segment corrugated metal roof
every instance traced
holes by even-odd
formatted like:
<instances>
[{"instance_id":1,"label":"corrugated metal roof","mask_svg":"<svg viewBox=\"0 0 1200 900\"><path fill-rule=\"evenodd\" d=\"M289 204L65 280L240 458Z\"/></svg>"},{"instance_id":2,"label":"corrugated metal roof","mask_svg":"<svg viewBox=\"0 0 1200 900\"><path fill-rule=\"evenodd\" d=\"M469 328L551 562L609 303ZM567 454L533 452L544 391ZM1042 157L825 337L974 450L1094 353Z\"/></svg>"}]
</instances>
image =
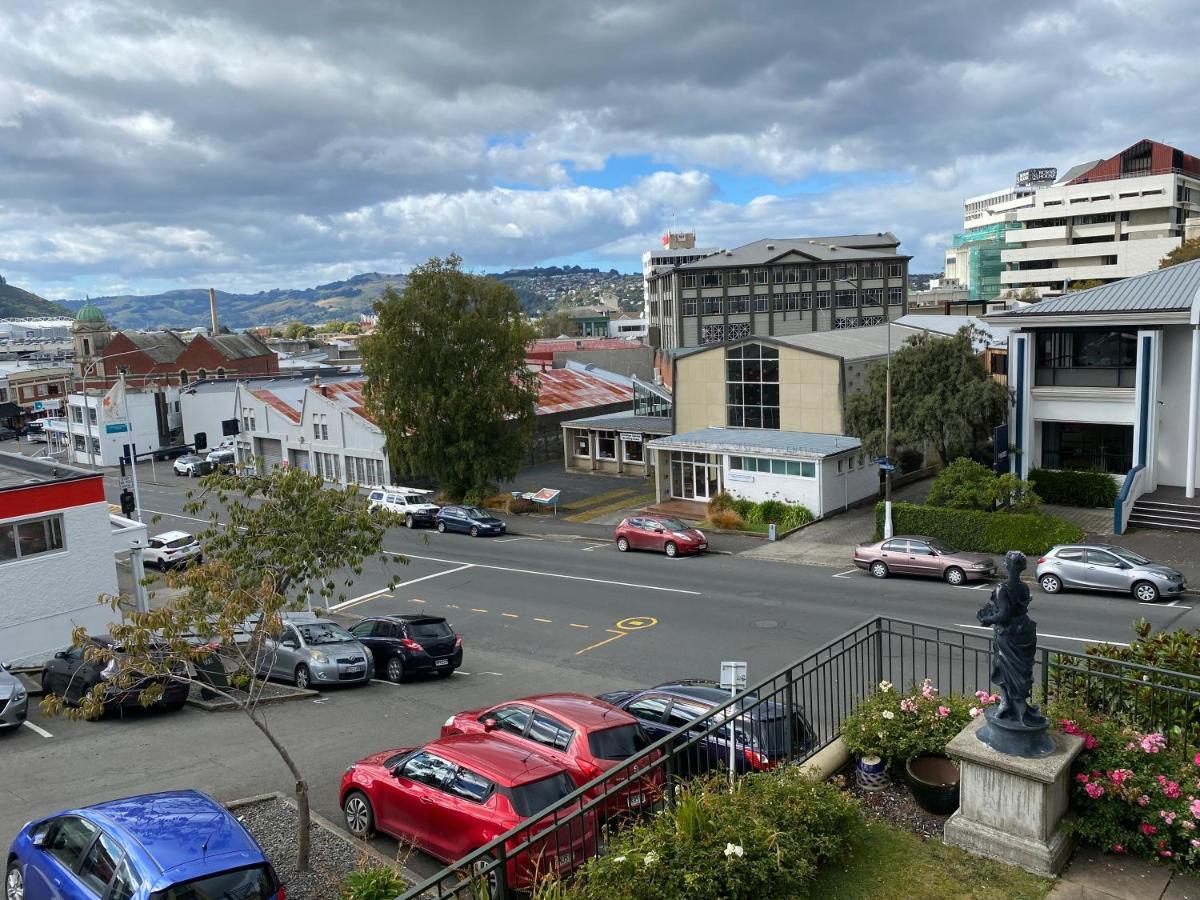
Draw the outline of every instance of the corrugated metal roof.
<instances>
[{"instance_id":1,"label":"corrugated metal roof","mask_svg":"<svg viewBox=\"0 0 1200 900\"><path fill-rule=\"evenodd\" d=\"M1067 315L1182 311L1189 310L1200 292L1200 260L1195 260L1097 287L1038 302L1021 309L990 315L987 320L1000 322L1044 315Z\"/></svg>"},{"instance_id":2,"label":"corrugated metal roof","mask_svg":"<svg viewBox=\"0 0 1200 900\"><path fill-rule=\"evenodd\" d=\"M862 448L860 439L845 435L783 431L764 429L706 428L651 441L647 446L652 449L683 450L694 450L702 452L749 452L822 458Z\"/></svg>"},{"instance_id":3,"label":"corrugated metal roof","mask_svg":"<svg viewBox=\"0 0 1200 900\"><path fill-rule=\"evenodd\" d=\"M897 259L898 241L891 232L872 235L854 235L790 239L763 239L676 267L683 270L762 265L789 252L796 251L820 261L845 261L863 259Z\"/></svg>"},{"instance_id":4,"label":"corrugated metal roof","mask_svg":"<svg viewBox=\"0 0 1200 900\"><path fill-rule=\"evenodd\" d=\"M294 423L299 423L301 419L301 409L290 404L270 390L261 389L248 391L255 397L277 411L281 413Z\"/></svg>"},{"instance_id":5,"label":"corrugated metal roof","mask_svg":"<svg viewBox=\"0 0 1200 900\"><path fill-rule=\"evenodd\" d=\"M990 322L976 316L928 314L906 314L897 320L898 325L952 337L965 325L983 332L987 335L988 347L1006 346L1010 329L995 322Z\"/></svg>"},{"instance_id":6,"label":"corrugated metal roof","mask_svg":"<svg viewBox=\"0 0 1200 900\"><path fill-rule=\"evenodd\" d=\"M573 420L563 423L563 427L592 428L596 429L654 434L670 435L672 428L671 419L667 417L647 416L638 416L631 413L613 413Z\"/></svg>"},{"instance_id":7,"label":"corrugated metal roof","mask_svg":"<svg viewBox=\"0 0 1200 900\"><path fill-rule=\"evenodd\" d=\"M591 375L567 369L551 369L537 372L539 396L536 412L537 416L633 401L632 388L612 383Z\"/></svg>"},{"instance_id":8,"label":"corrugated metal roof","mask_svg":"<svg viewBox=\"0 0 1200 900\"><path fill-rule=\"evenodd\" d=\"M169 363L174 362L187 346L175 333L169 331L151 332L136 332L126 331L121 333L127 340L157 363Z\"/></svg>"},{"instance_id":9,"label":"corrugated metal roof","mask_svg":"<svg viewBox=\"0 0 1200 900\"><path fill-rule=\"evenodd\" d=\"M247 332L239 334L226 334L206 335L202 336L220 353L228 360L252 358L269 355L273 352L256 336L251 333Z\"/></svg>"}]
</instances>

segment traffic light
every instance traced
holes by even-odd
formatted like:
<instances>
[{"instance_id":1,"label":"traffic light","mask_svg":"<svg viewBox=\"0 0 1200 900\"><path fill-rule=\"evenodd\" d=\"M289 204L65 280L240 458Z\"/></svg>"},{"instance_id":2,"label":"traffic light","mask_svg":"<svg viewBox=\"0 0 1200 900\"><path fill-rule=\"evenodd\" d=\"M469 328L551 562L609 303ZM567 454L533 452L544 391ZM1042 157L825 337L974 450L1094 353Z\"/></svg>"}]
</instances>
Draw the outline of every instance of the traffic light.
<instances>
[{"instance_id":1,"label":"traffic light","mask_svg":"<svg viewBox=\"0 0 1200 900\"><path fill-rule=\"evenodd\" d=\"M124 489L120 495L120 503L123 517L129 518L133 516L135 511L135 501L134 494L128 489Z\"/></svg>"},{"instance_id":2,"label":"traffic light","mask_svg":"<svg viewBox=\"0 0 1200 900\"><path fill-rule=\"evenodd\" d=\"M207 449L207 437L205 432L199 432L194 434L194 446L196 453Z\"/></svg>"}]
</instances>

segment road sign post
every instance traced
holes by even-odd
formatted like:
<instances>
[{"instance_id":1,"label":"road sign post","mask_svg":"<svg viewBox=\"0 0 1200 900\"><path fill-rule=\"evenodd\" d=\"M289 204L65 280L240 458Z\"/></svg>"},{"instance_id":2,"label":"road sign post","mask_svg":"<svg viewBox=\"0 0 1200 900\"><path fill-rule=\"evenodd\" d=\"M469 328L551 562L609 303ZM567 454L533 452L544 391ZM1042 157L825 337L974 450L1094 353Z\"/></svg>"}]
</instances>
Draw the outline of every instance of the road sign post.
<instances>
[{"instance_id":1,"label":"road sign post","mask_svg":"<svg viewBox=\"0 0 1200 900\"><path fill-rule=\"evenodd\" d=\"M739 691L744 690L747 684L747 663L743 661L721 661L721 668L720 687L729 689L731 698L735 697ZM736 710L731 706L727 719L729 730L729 775L731 792L734 786L736 757Z\"/></svg>"}]
</instances>

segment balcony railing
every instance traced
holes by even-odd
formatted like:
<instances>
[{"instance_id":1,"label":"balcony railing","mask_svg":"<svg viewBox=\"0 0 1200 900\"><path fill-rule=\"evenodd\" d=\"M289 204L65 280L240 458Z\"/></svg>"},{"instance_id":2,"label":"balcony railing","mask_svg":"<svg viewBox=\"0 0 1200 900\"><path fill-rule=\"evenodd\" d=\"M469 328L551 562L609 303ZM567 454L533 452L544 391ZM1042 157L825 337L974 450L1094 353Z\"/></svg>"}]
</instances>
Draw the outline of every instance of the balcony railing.
<instances>
[{"instance_id":1,"label":"balcony railing","mask_svg":"<svg viewBox=\"0 0 1200 900\"><path fill-rule=\"evenodd\" d=\"M1051 386L1056 387L1080 387L1135 388L1135 367L1087 366L1074 367L1061 366L1059 367L1038 367L1035 371L1035 387Z\"/></svg>"}]
</instances>

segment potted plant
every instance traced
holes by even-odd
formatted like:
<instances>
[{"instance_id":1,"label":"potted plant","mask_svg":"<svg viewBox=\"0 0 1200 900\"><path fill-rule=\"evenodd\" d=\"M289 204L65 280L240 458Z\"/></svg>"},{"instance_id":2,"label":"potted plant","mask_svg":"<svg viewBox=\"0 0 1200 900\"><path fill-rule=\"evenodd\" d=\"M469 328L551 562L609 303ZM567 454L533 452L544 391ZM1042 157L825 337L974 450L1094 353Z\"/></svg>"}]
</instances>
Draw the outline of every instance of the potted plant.
<instances>
[{"instance_id":1,"label":"potted plant","mask_svg":"<svg viewBox=\"0 0 1200 900\"><path fill-rule=\"evenodd\" d=\"M923 809L934 814L949 815L959 806L959 770L957 764L943 753L922 751L907 758L905 768L908 782L914 798Z\"/></svg>"}]
</instances>

